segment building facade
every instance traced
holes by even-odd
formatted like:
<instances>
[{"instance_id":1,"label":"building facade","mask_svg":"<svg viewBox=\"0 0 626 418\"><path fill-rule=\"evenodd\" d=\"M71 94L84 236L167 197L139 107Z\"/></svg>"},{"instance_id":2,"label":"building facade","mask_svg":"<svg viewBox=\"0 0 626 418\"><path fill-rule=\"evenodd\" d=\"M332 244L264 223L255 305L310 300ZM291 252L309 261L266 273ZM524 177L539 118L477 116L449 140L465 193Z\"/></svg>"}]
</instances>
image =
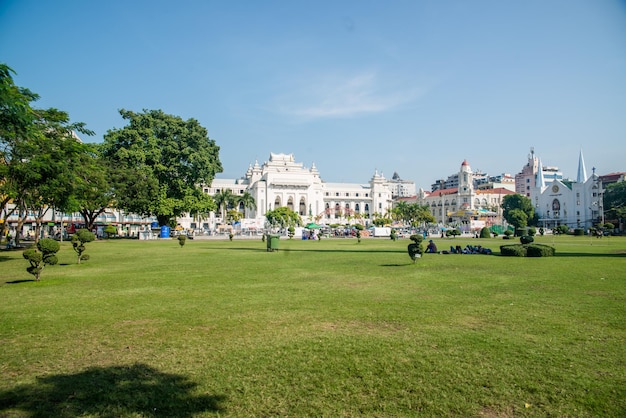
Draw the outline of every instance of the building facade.
<instances>
[{"instance_id":1,"label":"building facade","mask_svg":"<svg viewBox=\"0 0 626 418\"><path fill-rule=\"evenodd\" d=\"M603 185L600 177L595 174L595 168L588 178L582 152L580 151L578 164L577 181L559 179L559 178L546 179L539 160L535 186L530 191L530 197L535 207L535 211L539 217L539 225L545 228L553 228L560 225L566 225L572 228L582 228L587 229L599 223L604 223L603 196Z\"/></svg>"},{"instance_id":2,"label":"building facade","mask_svg":"<svg viewBox=\"0 0 626 418\"><path fill-rule=\"evenodd\" d=\"M203 191L212 196L228 188L235 195L251 194L255 201L256 208L248 211L241 227L252 229L263 229L267 211L286 206L298 213L305 222L336 223L343 223L352 219L370 219L378 215L385 215L391 210L397 182L390 181L376 171L368 183L359 184L347 183L332 183L323 181L314 163L310 168L296 161L293 154L270 153L269 160L261 164L250 165L244 176L238 179L214 179L211 184L203 186ZM216 213L212 213L210 217L200 225L188 219L181 219L181 224L192 229L201 227L211 229L226 222ZM238 209L243 212L244 207Z\"/></svg>"},{"instance_id":3,"label":"building facade","mask_svg":"<svg viewBox=\"0 0 626 418\"><path fill-rule=\"evenodd\" d=\"M421 205L427 205L436 221L440 226L452 224L458 226L466 232L483 227L502 223L501 211L500 207L504 197L514 193L510 188L502 187L496 187L480 189L476 187L475 175L468 162L464 159L458 173L448 177L457 179L455 187L447 187L428 192L420 189L417 196L417 203ZM482 180L482 173L478 173Z\"/></svg>"}]
</instances>

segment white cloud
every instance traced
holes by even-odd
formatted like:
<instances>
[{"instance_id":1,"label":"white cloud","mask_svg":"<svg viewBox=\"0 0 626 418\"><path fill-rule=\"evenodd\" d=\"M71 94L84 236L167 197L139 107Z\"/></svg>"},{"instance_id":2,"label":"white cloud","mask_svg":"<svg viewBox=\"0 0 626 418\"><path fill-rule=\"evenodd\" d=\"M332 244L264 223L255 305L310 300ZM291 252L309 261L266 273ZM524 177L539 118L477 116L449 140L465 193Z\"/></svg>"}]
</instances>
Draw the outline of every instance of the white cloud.
<instances>
[{"instance_id":1,"label":"white cloud","mask_svg":"<svg viewBox=\"0 0 626 418\"><path fill-rule=\"evenodd\" d=\"M386 82L373 72L369 72L348 77L328 76L322 78L302 81L293 87L289 93L280 98L278 108L281 112L309 119L324 118L349 117L365 114L378 113L387 111L414 100L425 93L422 89L412 87L400 86L398 82Z\"/></svg>"}]
</instances>

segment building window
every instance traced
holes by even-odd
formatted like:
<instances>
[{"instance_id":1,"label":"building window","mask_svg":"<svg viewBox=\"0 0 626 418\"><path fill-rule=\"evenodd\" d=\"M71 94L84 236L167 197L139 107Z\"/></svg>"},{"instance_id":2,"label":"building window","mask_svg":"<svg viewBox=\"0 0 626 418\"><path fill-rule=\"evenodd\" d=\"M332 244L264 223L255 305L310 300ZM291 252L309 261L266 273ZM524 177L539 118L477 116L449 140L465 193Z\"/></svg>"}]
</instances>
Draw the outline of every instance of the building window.
<instances>
[{"instance_id":1,"label":"building window","mask_svg":"<svg viewBox=\"0 0 626 418\"><path fill-rule=\"evenodd\" d=\"M358 197L359 197L359 193L356 193L355 196Z\"/></svg>"},{"instance_id":2,"label":"building window","mask_svg":"<svg viewBox=\"0 0 626 418\"><path fill-rule=\"evenodd\" d=\"M339 196L339 192L336 192L336 196L338 197Z\"/></svg>"},{"instance_id":3,"label":"building window","mask_svg":"<svg viewBox=\"0 0 626 418\"><path fill-rule=\"evenodd\" d=\"M349 195L349 193L345 193L345 196L348 197Z\"/></svg>"}]
</instances>

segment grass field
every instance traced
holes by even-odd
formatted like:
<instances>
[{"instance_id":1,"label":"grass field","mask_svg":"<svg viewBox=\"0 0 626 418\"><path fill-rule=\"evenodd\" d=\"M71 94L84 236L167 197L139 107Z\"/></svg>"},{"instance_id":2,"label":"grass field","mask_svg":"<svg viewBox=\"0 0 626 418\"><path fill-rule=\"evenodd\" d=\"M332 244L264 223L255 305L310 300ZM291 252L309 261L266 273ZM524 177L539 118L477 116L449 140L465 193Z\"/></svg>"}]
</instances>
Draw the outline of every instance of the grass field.
<instances>
[{"instance_id":1,"label":"grass field","mask_svg":"<svg viewBox=\"0 0 626 418\"><path fill-rule=\"evenodd\" d=\"M536 241L556 246L558 256L545 258L516 258L480 255L426 255L413 265L405 250L410 241L336 239L319 241L279 240L280 251L267 253L265 243L260 240L191 240L181 249L176 240L146 241L111 240L86 244L91 259L78 266L70 245L63 243L59 265L44 268L41 282L33 282L20 251L0 251L0 417L65 417L320 416L331 417L444 416L507 417L542 416L569 417L626 417L626 238L564 237L538 237ZM439 250L454 244L480 243L497 251L503 239L455 239L436 239Z\"/></svg>"}]
</instances>

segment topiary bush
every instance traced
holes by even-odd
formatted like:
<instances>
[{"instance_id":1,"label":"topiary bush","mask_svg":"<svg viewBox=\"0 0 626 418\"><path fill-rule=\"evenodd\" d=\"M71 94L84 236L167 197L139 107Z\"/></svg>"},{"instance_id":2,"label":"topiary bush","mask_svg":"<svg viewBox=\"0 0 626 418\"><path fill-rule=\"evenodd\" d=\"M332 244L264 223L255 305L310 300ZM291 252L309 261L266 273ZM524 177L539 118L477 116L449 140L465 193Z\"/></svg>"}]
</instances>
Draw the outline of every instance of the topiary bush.
<instances>
[{"instance_id":1,"label":"topiary bush","mask_svg":"<svg viewBox=\"0 0 626 418\"><path fill-rule=\"evenodd\" d=\"M524 257L528 254L527 253L526 247L520 244L513 244L509 245L504 245L500 246L500 252L502 256L511 256Z\"/></svg>"},{"instance_id":2,"label":"topiary bush","mask_svg":"<svg viewBox=\"0 0 626 418\"><path fill-rule=\"evenodd\" d=\"M40 275L46 265L53 265L58 263L58 259L56 255L60 248L60 244L56 241L50 238L46 238L39 241L37 245L38 251L33 248L28 249L23 252L23 258L29 261L30 265L27 269L27 272L35 276L36 281L40 281Z\"/></svg>"},{"instance_id":3,"label":"topiary bush","mask_svg":"<svg viewBox=\"0 0 626 418\"><path fill-rule=\"evenodd\" d=\"M537 232L536 228L531 226L532 227L528 227L528 235L531 236L535 236Z\"/></svg>"},{"instance_id":4,"label":"topiary bush","mask_svg":"<svg viewBox=\"0 0 626 418\"><path fill-rule=\"evenodd\" d=\"M83 254L86 249L85 243L91 242L95 240L95 235L87 229L80 229L72 236L71 241L74 250L77 254L77 264L80 264L81 260L85 261L89 259L88 255Z\"/></svg>"},{"instance_id":5,"label":"topiary bush","mask_svg":"<svg viewBox=\"0 0 626 418\"><path fill-rule=\"evenodd\" d=\"M521 236L520 239L521 244L529 244L535 241L533 237L528 235L523 235L525 236Z\"/></svg>"},{"instance_id":6,"label":"topiary bush","mask_svg":"<svg viewBox=\"0 0 626 418\"><path fill-rule=\"evenodd\" d=\"M575 228L573 232L573 235L578 236L583 236L584 234L584 229L582 228Z\"/></svg>"},{"instance_id":7,"label":"topiary bush","mask_svg":"<svg viewBox=\"0 0 626 418\"><path fill-rule=\"evenodd\" d=\"M502 256L532 257L540 257L555 256L555 249L550 246L542 244L530 243L532 244L520 244L504 245L500 247L500 252Z\"/></svg>"},{"instance_id":8,"label":"topiary bush","mask_svg":"<svg viewBox=\"0 0 626 418\"><path fill-rule=\"evenodd\" d=\"M390 234L390 238L392 241L396 241L397 239L397 234L395 230L393 229L392 229Z\"/></svg>"},{"instance_id":9,"label":"topiary bush","mask_svg":"<svg viewBox=\"0 0 626 418\"><path fill-rule=\"evenodd\" d=\"M534 243L530 244L526 247L527 249L527 257L540 257L555 256L555 248L547 245Z\"/></svg>"},{"instance_id":10,"label":"topiary bush","mask_svg":"<svg viewBox=\"0 0 626 418\"><path fill-rule=\"evenodd\" d=\"M186 235L182 234L181 234L177 236L178 242L181 248L185 245L187 237Z\"/></svg>"},{"instance_id":11,"label":"topiary bush","mask_svg":"<svg viewBox=\"0 0 626 418\"><path fill-rule=\"evenodd\" d=\"M507 229L504 233L503 239L507 239L507 240L511 238L511 235L513 235L513 232L511 230Z\"/></svg>"},{"instance_id":12,"label":"topiary bush","mask_svg":"<svg viewBox=\"0 0 626 418\"><path fill-rule=\"evenodd\" d=\"M407 250L410 257L415 264L416 259L421 257L424 251L422 246L423 236L420 234L415 234L408 237L413 242L407 246Z\"/></svg>"},{"instance_id":13,"label":"topiary bush","mask_svg":"<svg viewBox=\"0 0 626 418\"><path fill-rule=\"evenodd\" d=\"M457 229L450 229L452 230L447 230L445 234L447 238L448 237L454 237L459 236L461 235L461 231Z\"/></svg>"},{"instance_id":14,"label":"topiary bush","mask_svg":"<svg viewBox=\"0 0 626 418\"><path fill-rule=\"evenodd\" d=\"M491 229L488 227L483 227L480 232L480 238L491 238Z\"/></svg>"}]
</instances>

